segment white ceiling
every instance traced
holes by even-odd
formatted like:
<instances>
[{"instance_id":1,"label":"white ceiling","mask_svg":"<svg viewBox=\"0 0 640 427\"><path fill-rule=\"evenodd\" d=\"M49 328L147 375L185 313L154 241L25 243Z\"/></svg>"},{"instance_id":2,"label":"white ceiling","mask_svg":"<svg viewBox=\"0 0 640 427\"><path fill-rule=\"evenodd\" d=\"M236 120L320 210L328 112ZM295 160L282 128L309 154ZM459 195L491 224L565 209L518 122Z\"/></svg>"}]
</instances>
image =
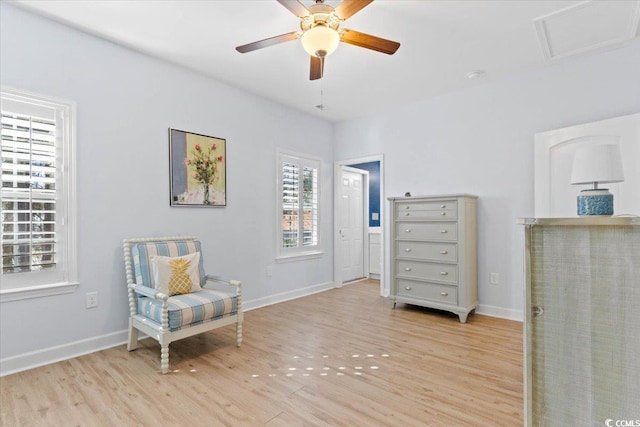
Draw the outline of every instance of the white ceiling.
<instances>
[{"instance_id":1,"label":"white ceiling","mask_svg":"<svg viewBox=\"0 0 640 427\"><path fill-rule=\"evenodd\" d=\"M598 9L587 8L591 2L540 0L466 0L376 0L346 21L341 27L356 30L400 42L402 47L392 56L342 43L326 60L324 79L309 81L309 59L298 39L245 54L237 53L235 46L300 29L298 18L275 1L267 0L81 0L17 0L14 4L156 57L170 61L234 86L332 121L346 120L545 66L556 59L550 53L555 46L573 47L558 60L596 48L615 47L632 39L637 42L640 0L598 2ZM555 34L569 34L568 40L560 40L554 45L547 39ZM482 78L470 79L466 75L473 70L484 70ZM327 0L334 7L341 2ZM304 5L312 5L313 1L303 0ZM324 103L324 111L314 107Z\"/></svg>"}]
</instances>

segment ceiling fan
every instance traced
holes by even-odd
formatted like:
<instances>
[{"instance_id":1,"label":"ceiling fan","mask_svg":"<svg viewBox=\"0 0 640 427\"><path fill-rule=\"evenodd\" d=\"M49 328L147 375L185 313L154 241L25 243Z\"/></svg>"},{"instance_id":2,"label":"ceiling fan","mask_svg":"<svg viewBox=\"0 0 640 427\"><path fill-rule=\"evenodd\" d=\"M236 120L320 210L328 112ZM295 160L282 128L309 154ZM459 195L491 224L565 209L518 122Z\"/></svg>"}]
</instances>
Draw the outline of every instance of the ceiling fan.
<instances>
[{"instance_id":1,"label":"ceiling fan","mask_svg":"<svg viewBox=\"0 0 640 427\"><path fill-rule=\"evenodd\" d=\"M296 31L235 47L238 52L245 53L300 38L304 48L310 55L310 80L320 79L323 75L325 57L333 52L341 42L373 50L391 55L395 53L399 47L400 43L352 30L339 28L341 24L347 19L371 3L374 0L345 0L334 8L324 4L324 0L315 0L315 4L308 8L298 0L276 0L299 18L301 31Z\"/></svg>"}]
</instances>

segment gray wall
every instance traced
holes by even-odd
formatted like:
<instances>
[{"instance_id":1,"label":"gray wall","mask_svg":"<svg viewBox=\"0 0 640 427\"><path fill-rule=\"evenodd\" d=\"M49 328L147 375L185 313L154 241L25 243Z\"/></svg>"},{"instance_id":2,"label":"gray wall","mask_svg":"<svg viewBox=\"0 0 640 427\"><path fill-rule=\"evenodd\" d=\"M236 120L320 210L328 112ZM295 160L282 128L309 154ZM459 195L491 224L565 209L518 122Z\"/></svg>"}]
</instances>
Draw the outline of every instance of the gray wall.
<instances>
[{"instance_id":1,"label":"gray wall","mask_svg":"<svg viewBox=\"0 0 640 427\"><path fill-rule=\"evenodd\" d=\"M515 219L533 214L533 137L536 132L640 112L640 42L625 48L562 62L538 71L427 100L373 116L334 125L31 14L0 1L0 83L14 88L77 101L80 283L77 293L5 303L0 306L0 360L25 359L29 363L69 355L58 346L88 351L121 339L127 323L127 305L120 242L125 237L195 233L203 239L207 271L243 279L245 300L254 306L306 292L311 286L331 286L333 266L332 231L333 196L332 161L384 154L384 196L466 192L479 195L479 282L481 311L518 319L522 313L523 281L523 237ZM274 264L276 239L275 153L278 148L308 153L324 159L322 235L326 253L321 259ZM170 208L168 202L169 185L167 128L171 127L226 138L228 166L228 206L224 208ZM83 307L86 292L99 291L100 307L88 310ZM489 272L500 273L499 285L489 285ZM273 265L273 277L266 277L266 266Z\"/></svg>"},{"instance_id":2,"label":"gray wall","mask_svg":"<svg viewBox=\"0 0 640 427\"><path fill-rule=\"evenodd\" d=\"M0 359L120 332L126 328L128 311L121 243L125 237L191 234L201 237L207 272L237 278L244 282L244 300L257 305L307 287L332 283L332 126L328 123L165 63L29 13L1 2L0 73L2 85L77 102L77 140L79 227L79 290L72 294L2 303L0 310ZM275 154L277 148L307 153L324 159L322 236L326 252L321 259L275 264L276 232ZM224 208L169 207L168 127L195 132L227 139L227 176L228 206ZM99 308L85 310L85 293L99 291ZM273 277L266 277L267 265L273 265Z\"/></svg>"},{"instance_id":3,"label":"gray wall","mask_svg":"<svg viewBox=\"0 0 640 427\"><path fill-rule=\"evenodd\" d=\"M533 142L535 133L568 126L640 112L640 40L627 47L558 63L537 71L405 106L373 116L339 124L336 128L335 159L344 160L384 153L384 197L399 196L409 191L414 195L469 193L479 195L478 218L479 311L521 319L523 302L523 230L515 224L518 217L533 216L534 184ZM499 273L499 285L488 284L491 271ZM389 223L386 218L383 225L388 232Z\"/></svg>"}]
</instances>

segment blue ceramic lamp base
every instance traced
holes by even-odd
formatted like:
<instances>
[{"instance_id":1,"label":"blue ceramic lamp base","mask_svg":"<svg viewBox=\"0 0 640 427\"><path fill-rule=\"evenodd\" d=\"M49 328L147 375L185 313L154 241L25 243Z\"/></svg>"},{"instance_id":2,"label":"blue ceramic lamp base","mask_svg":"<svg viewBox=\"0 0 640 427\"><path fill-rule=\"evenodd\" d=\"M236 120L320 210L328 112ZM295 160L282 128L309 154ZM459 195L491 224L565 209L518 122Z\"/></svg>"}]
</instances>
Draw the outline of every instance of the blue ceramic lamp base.
<instances>
[{"instance_id":1,"label":"blue ceramic lamp base","mask_svg":"<svg viewBox=\"0 0 640 427\"><path fill-rule=\"evenodd\" d=\"M613 215L613 195L606 189L589 189L581 191L577 199L577 213L579 216L594 215Z\"/></svg>"}]
</instances>

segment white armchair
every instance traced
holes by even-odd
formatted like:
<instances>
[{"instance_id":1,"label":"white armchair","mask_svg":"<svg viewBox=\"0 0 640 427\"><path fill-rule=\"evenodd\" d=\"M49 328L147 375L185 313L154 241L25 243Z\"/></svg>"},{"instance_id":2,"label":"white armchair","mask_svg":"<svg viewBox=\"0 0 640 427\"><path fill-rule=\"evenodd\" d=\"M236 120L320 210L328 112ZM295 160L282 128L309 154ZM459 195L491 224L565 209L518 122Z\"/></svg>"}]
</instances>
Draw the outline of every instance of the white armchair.
<instances>
[{"instance_id":1,"label":"white armchair","mask_svg":"<svg viewBox=\"0 0 640 427\"><path fill-rule=\"evenodd\" d=\"M200 241L191 236L173 237L143 238L126 239L123 243L125 267L129 299L129 333L127 349L131 351L137 348L139 330L158 341L161 347L161 370L164 375L169 370L169 344L174 341L235 323L236 327L236 345L241 346L243 317L241 291L241 282L237 280L225 280L215 276L205 275ZM160 259L171 260L188 257L199 252L198 257L193 257L194 265L189 283L194 286L187 293L171 295L170 291L162 286L163 278L159 278L156 266ZM176 270L169 282L175 282ZM224 289L214 286L223 285ZM183 270L180 275L186 276Z\"/></svg>"}]
</instances>

